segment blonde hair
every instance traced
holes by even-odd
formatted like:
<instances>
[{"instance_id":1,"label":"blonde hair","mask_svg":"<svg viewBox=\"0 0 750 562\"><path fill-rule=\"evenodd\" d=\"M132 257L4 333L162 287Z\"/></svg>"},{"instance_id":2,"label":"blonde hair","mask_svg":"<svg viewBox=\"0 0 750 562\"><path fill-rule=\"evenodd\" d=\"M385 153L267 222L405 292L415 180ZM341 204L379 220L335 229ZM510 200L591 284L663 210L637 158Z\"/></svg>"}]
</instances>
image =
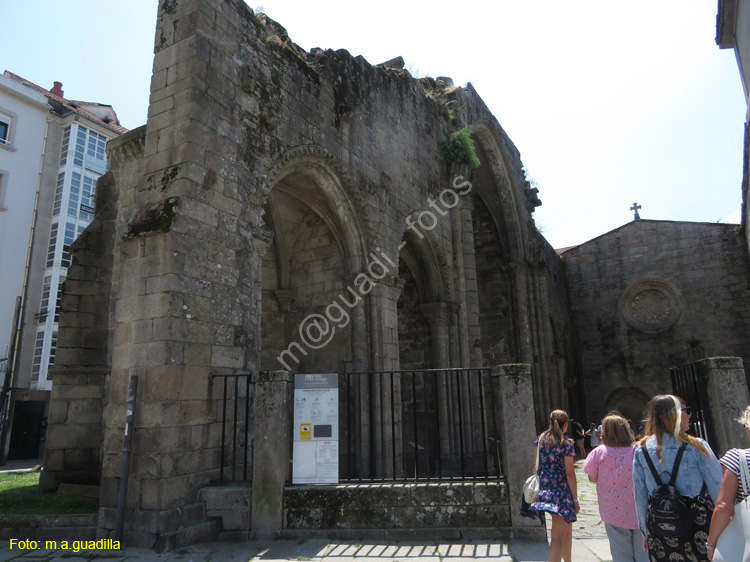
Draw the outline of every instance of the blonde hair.
<instances>
[{"instance_id":1,"label":"blonde hair","mask_svg":"<svg viewBox=\"0 0 750 562\"><path fill-rule=\"evenodd\" d=\"M562 410L555 410L551 412L549 420L550 423L549 428L540 435L540 442L547 448L554 446L558 447L567 440L564 433L564 428L569 420L568 414Z\"/></svg>"},{"instance_id":2,"label":"blonde hair","mask_svg":"<svg viewBox=\"0 0 750 562\"><path fill-rule=\"evenodd\" d=\"M696 438L680 430L681 409L685 402L680 398L672 395L657 395L651 399L647 407L647 421L643 438L639 441L639 445L645 444L649 437L655 436L657 444L656 454L661 464L662 435L667 434L674 435L677 442L691 445L705 455L710 456L708 449Z\"/></svg>"},{"instance_id":3,"label":"blonde hair","mask_svg":"<svg viewBox=\"0 0 750 562\"><path fill-rule=\"evenodd\" d=\"M635 442L627 420L616 412L611 412L602 420L601 441L604 445L611 447L629 447Z\"/></svg>"},{"instance_id":4,"label":"blonde hair","mask_svg":"<svg viewBox=\"0 0 750 562\"><path fill-rule=\"evenodd\" d=\"M736 421L737 421L746 427L750 429L750 406L748 406Z\"/></svg>"}]
</instances>

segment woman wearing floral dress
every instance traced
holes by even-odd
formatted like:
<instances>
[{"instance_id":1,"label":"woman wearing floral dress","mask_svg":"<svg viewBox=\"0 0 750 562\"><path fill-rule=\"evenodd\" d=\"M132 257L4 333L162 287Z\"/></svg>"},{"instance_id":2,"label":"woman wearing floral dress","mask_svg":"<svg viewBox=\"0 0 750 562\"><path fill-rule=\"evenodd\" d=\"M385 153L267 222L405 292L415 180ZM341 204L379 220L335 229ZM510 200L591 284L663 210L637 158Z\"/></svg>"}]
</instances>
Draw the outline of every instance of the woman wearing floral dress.
<instances>
[{"instance_id":1,"label":"woman wearing floral dress","mask_svg":"<svg viewBox=\"0 0 750 562\"><path fill-rule=\"evenodd\" d=\"M528 506L530 511L549 512L552 522L550 543L548 557L548 562L571 562L572 538L572 522L576 521L576 515L580 510L577 494L577 484L574 467L575 448L573 442L565 437L569 419L567 413L561 410L554 410L550 415L550 424L548 429L540 435L536 442L539 454L539 466L534 468L540 479L540 488L537 501ZM536 463L536 447L533 455Z\"/></svg>"}]
</instances>

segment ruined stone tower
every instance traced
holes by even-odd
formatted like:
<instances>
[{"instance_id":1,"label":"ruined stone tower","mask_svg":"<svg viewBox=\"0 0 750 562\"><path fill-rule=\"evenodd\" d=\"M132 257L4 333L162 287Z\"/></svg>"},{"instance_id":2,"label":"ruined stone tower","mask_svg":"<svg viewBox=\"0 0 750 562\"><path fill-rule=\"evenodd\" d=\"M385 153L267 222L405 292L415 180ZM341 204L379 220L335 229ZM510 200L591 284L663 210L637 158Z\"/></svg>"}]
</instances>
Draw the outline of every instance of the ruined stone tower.
<instances>
[{"instance_id":1,"label":"ruined stone tower","mask_svg":"<svg viewBox=\"0 0 750 562\"><path fill-rule=\"evenodd\" d=\"M109 144L111 171L98 185L96 220L75 245L61 316L43 489L51 490L64 481L101 484L100 533L112 530L119 481L128 379L140 378L127 506L126 537L133 544L163 548L215 535L216 526L198 495L220 473L220 388L209 375L284 370L301 373L493 366L520 363L530 365L535 377L534 398L540 415L567 404L566 361L570 345L560 261L535 228L531 213L540 202L526 181L517 150L471 85L456 87L447 79L415 79L396 62L376 66L343 50L300 50L277 23L254 13L240 0L162 0L159 7L148 124ZM449 149L467 126L480 166ZM329 322L327 339L300 328L311 315ZM246 431L258 443L268 429L251 420ZM503 460L511 471L529 464L510 455ZM504 492L506 527L512 529L509 494ZM379 450L375 441L362 446Z\"/></svg>"}]
</instances>

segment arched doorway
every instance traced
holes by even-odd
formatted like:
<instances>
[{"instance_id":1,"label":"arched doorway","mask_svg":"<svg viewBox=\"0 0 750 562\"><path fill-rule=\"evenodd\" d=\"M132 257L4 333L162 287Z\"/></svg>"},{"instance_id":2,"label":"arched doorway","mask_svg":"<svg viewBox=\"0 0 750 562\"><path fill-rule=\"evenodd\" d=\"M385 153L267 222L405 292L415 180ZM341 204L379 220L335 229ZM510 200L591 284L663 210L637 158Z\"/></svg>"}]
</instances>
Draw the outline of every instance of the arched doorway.
<instances>
[{"instance_id":1,"label":"arched doorway","mask_svg":"<svg viewBox=\"0 0 750 562\"><path fill-rule=\"evenodd\" d=\"M617 411L625 418L632 421L636 429L640 426L645 418L645 411L650 398L645 392L637 388L628 387L616 389L608 396L605 402L604 412L608 413L613 411ZM597 423L601 420L590 420Z\"/></svg>"}]
</instances>

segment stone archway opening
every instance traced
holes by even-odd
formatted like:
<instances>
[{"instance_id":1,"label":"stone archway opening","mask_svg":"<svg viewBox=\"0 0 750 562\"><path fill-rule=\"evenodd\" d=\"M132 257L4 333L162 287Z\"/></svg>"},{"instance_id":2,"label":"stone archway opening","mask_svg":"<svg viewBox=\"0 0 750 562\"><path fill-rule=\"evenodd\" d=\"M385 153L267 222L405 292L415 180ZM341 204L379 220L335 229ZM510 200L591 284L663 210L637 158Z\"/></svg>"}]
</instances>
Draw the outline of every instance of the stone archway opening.
<instances>
[{"instance_id":1,"label":"stone archway opening","mask_svg":"<svg viewBox=\"0 0 750 562\"><path fill-rule=\"evenodd\" d=\"M300 172L285 177L274 186L264 206L264 222L273 235L273 239L263 259L262 268L262 309L260 368L264 370L288 369L293 372L334 372L345 371L352 361L352 345L351 322L347 321L348 309L344 306L332 306L345 291L347 279L347 262L342 230L335 216L331 213L325 197L312 178ZM313 332L306 330L312 317L325 319L326 325L316 325ZM293 353L283 355L283 362L278 359L285 349ZM322 334L324 327L332 332Z\"/></svg>"},{"instance_id":2,"label":"stone archway opening","mask_svg":"<svg viewBox=\"0 0 750 562\"><path fill-rule=\"evenodd\" d=\"M605 415L610 412L614 411L618 412L624 417L634 423L636 429L640 426L645 418L645 411L650 398L646 393L639 389L635 388L619 388L612 392L606 399L604 409Z\"/></svg>"},{"instance_id":3,"label":"stone archway opening","mask_svg":"<svg viewBox=\"0 0 750 562\"><path fill-rule=\"evenodd\" d=\"M514 306L514 282L510 259L489 209L480 196L473 196L471 208L471 219L473 227L474 253L476 268L477 302L480 339L478 343L481 349L482 363L489 366L519 362L519 354L517 320L517 311Z\"/></svg>"}]
</instances>

